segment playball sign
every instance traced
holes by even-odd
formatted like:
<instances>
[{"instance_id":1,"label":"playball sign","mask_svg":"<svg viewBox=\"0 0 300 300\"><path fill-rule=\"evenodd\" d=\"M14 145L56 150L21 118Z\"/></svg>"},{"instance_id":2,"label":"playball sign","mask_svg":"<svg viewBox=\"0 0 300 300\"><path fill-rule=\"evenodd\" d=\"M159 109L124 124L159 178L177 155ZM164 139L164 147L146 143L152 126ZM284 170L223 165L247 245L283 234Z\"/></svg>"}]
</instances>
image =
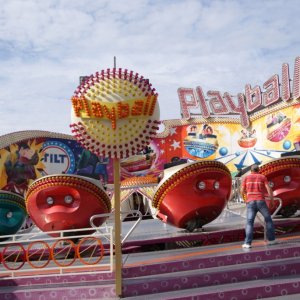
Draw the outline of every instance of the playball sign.
<instances>
[{"instance_id":1,"label":"playball sign","mask_svg":"<svg viewBox=\"0 0 300 300\"><path fill-rule=\"evenodd\" d=\"M72 121L71 125L72 131L77 140L83 147L100 156L116 158L124 158L136 154L148 145L158 130L159 120L159 107L157 99L158 95L148 80L136 73L121 68L117 69L113 68L102 71L88 77L77 88L72 98Z\"/></svg>"},{"instance_id":2,"label":"playball sign","mask_svg":"<svg viewBox=\"0 0 300 300\"><path fill-rule=\"evenodd\" d=\"M290 77L289 65L285 62L282 66L281 83L279 80L279 75L275 74L263 83L263 89L257 85L253 87L247 83L245 87L245 93L238 93L234 101L232 94L227 92L223 94L219 91L209 90L206 97L200 85L196 89L188 88L179 88L178 93L181 109L182 117L189 119L193 114L193 117L201 115L205 120L211 117L232 116L240 116L240 123L245 128L251 127L251 121L258 117L258 112L266 108L270 108L265 112L270 115L270 109L276 105L283 102L287 108L292 101L300 99L300 56L295 58L294 71L294 76L292 81ZM270 136L269 140L273 141L277 141L277 137ZM287 125L285 130L289 130L289 125ZM190 113L193 109L197 113Z\"/></svg>"}]
</instances>

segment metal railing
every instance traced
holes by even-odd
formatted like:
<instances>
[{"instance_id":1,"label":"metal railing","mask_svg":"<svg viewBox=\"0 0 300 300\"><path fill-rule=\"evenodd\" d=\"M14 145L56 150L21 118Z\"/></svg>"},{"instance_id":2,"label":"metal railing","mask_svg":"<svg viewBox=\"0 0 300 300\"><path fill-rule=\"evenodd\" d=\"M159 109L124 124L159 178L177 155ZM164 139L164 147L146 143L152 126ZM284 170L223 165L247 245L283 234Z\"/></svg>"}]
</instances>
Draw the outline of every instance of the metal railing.
<instances>
[{"instance_id":1,"label":"metal railing","mask_svg":"<svg viewBox=\"0 0 300 300\"><path fill-rule=\"evenodd\" d=\"M135 214L136 218L138 215L138 219L137 219L129 230L121 241L121 245L125 244L124 243L127 239L132 233L136 228L140 222L141 222L143 217L142 213L138 210L131 210L129 211L121 211L121 215ZM105 214L101 214L95 215L90 218L90 225L96 230L101 233L103 233L102 228L97 226L94 222L98 219L101 218L106 217L110 217L114 215L114 213L107 213Z\"/></svg>"},{"instance_id":2,"label":"metal railing","mask_svg":"<svg viewBox=\"0 0 300 300\"><path fill-rule=\"evenodd\" d=\"M114 233L113 224L105 222L100 226L96 225L98 219L112 217L113 213L93 215L90 219L91 227L71 230L45 232L39 231L22 232L12 235L1 236L0 249L0 275L2 279L21 278L39 276L53 276L65 274L72 275L82 274L83 271L86 274L113 272L113 259ZM137 210L122 211L120 215L132 215L137 219L122 238L122 245L126 241L142 220L143 216L141 212Z\"/></svg>"},{"instance_id":3,"label":"metal railing","mask_svg":"<svg viewBox=\"0 0 300 300\"><path fill-rule=\"evenodd\" d=\"M105 253L104 245L102 241L104 237L112 242L113 232L113 227L106 227L106 233L95 232L90 228L83 228L74 230L56 231L48 232L26 233L2 236L1 239L6 241L0 242L0 254L1 258L0 271L1 279L21 278L38 276L55 276L64 274L73 275L82 274L83 271L86 274L113 272L113 242L109 243L109 253Z\"/></svg>"}]
</instances>

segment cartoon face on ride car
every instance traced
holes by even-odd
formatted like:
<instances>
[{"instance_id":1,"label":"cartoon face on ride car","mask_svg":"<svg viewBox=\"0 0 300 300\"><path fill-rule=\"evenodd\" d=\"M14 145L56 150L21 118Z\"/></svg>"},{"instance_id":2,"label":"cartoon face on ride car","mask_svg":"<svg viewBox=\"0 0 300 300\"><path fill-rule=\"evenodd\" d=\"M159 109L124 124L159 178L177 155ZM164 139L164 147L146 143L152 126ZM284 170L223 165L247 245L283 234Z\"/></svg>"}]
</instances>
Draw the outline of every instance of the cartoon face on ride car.
<instances>
[{"instance_id":1,"label":"cartoon face on ride car","mask_svg":"<svg viewBox=\"0 0 300 300\"><path fill-rule=\"evenodd\" d=\"M83 228L90 227L89 219L92 215L106 213L110 212L111 207L109 198L101 187L92 182L92 179L88 179L80 176L70 175L51 175L36 180L29 188L26 198L26 203L27 209L34 223L43 231L47 232L52 231Z\"/></svg>"}]
</instances>

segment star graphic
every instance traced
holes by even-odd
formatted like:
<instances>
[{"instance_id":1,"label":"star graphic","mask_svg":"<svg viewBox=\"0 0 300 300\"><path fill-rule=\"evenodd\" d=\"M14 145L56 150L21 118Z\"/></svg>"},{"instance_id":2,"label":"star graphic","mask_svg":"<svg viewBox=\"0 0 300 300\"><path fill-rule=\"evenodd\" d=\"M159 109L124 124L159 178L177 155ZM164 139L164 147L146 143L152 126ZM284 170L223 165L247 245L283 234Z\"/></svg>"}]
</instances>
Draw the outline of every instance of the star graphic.
<instances>
[{"instance_id":1,"label":"star graphic","mask_svg":"<svg viewBox=\"0 0 300 300\"><path fill-rule=\"evenodd\" d=\"M173 136L171 135L176 134L176 130L177 128L172 127L168 130L170 131L170 136Z\"/></svg>"},{"instance_id":2,"label":"star graphic","mask_svg":"<svg viewBox=\"0 0 300 300\"><path fill-rule=\"evenodd\" d=\"M180 144L181 143L176 141L176 140L173 140L173 144L170 145L174 148L174 150L178 148L180 149L181 148Z\"/></svg>"},{"instance_id":3,"label":"star graphic","mask_svg":"<svg viewBox=\"0 0 300 300\"><path fill-rule=\"evenodd\" d=\"M300 114L300 109L298 108L293 110L297 113L295 114L298 115Z\"/></svg>"},{"instance_id":4,"label":"star graphic","mask_svg":"<svg viewBox=\"0 0 300 300\"><path fill-rule=\"evenodd\" d=\"M165 142L164 138L162 141L161 139L161 144L164 144Z\"/></svg>"},{"instance_id":5,"label":"star graphic","mask_svg":"<svg viewBox=\"0 0 300 300\"><path fill-rule=\"evenodd\" d=\"M163 149L159 152L162 154L166 153L165 152Z\"/></svg>"}]
</instances>

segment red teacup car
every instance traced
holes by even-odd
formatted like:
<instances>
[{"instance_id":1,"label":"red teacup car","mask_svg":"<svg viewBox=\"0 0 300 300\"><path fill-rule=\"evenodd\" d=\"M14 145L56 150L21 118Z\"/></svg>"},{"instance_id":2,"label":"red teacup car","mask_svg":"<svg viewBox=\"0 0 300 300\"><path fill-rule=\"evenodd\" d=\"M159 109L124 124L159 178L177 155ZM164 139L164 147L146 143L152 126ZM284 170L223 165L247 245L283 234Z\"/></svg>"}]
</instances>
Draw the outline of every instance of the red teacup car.
<instances>
[{"instance_id":1,"label":"red teacup car","mask_svg":"<svg viewBox=\"0 0 300 300\"><path fill-rule=\"evenodd\" d=\"M222 163L217 161L212 161L204 160L180 165L169 168L164 171L164 176L162 180L159 184L155 193L152 204L158 211L157 217L166 222L177 227L186 229L189 231L199 228L217 218L221 213L230 197L231 193L232 181L230 172L226 166Z\"/></svg>"},{"instance_id":2,"label":"red teacup car","mask_svg":"<svg viewBox=\"0 0 300 300\"><path fill-rule=\"evenodd\" d=\"M286 156L269 162L264 164L260 168L260 173L264 174L268 178L269 184L273 191L274 197L279 197L282 201L282 207L278 213L284 217L289 217L296 213L296 212L300 207L300 156ZM270 211L274 212L275 208Z\"/></svg>"},{"instance_id":3,"label":"red teacup car","mask_svg":"<svg viewBox=\"0 0 300 300\"><path fill-rule=\"evenodd\" d=\"M31 184L26 195L26 204L27 210L34 223L44 232L53 231L84 228L90 227L89 218L96 214L102 214L111 212L111 203L109 197L96 180L85 177L74 175L50 175L38 179ZM106 219L101 217L96 225L101 225Z\"/></svg>"}]
</instances>

